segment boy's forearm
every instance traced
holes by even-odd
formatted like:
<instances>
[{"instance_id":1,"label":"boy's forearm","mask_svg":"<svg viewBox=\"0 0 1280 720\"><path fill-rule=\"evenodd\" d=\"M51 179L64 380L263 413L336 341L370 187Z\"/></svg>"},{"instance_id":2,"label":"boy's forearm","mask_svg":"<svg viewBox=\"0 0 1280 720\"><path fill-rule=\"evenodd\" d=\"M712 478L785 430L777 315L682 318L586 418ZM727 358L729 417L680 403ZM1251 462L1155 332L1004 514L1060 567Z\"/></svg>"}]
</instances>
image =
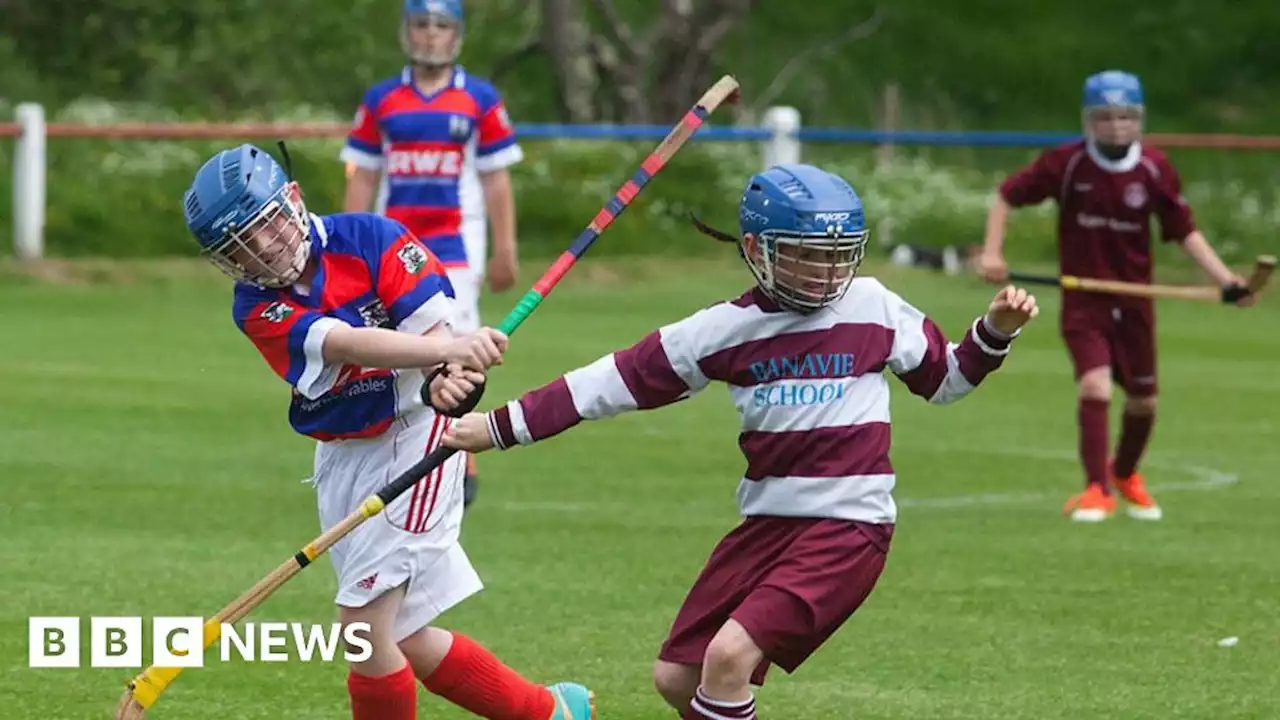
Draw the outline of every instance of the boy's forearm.
<instances>
[{"instance_id":1,"label":"boy's forearm","mask_svg":"<svg viewBox=\"0 0 1280 720\"><path fill-rule=\"evenodd\" d=\"M1008 203L997 193L989 210L985 228L985 237L983 250L987 252L998 253L1002 251L1005 234L1005 230L1010 209Z\"/></svg>"},{"instance_id":2,"label":"boy's forearm","mask_svg":"<svg viewBox=\"0 0 1280 720\"><path fill-rule=\"evenodd\" d=\"M327 364L349 364L372 368L395 369L415 369L435 366L445 362L449 338L432 335L414 335L381 328L359 328L343 325L330 330L325 336L323 346L324 359Z\"/></svg>"},{"instance_id":3,"label":"boy's forearm","mask_svg":"<svg viewBox=\"0 0 1280 720\"><path fill-rule=\"evenodd\" d=\"M345 212L366 212L370 211L373 201L378 180L377 172L363 168L356 167L350 172L347 182L343 208Z\"/></svg>"},{"instance_id":4,"label":"boy's forearm","mask_svg":"<svg viewBox=\"0 0 1280 720\"><path fill-rule=\"evenodd\" d=\"M482 180L487 214L492 232L495 253L515 253L515 211L514 196L509 173L505 170L484 175Z\"/></svg>"},{"instance_id":5,"label":"boy's forearm","mask_svg":"<svg viewBox=\"0 0 1280 720\"><path fill-rule=\"evenodd\" d=\"M1188 235L1182 244L1185 251L1192 260L1218 284L1224 286L1232 282L1234 278L1234 273L1222 261L1202 233L1197 230Z\"/></svg>"}]
</instances>

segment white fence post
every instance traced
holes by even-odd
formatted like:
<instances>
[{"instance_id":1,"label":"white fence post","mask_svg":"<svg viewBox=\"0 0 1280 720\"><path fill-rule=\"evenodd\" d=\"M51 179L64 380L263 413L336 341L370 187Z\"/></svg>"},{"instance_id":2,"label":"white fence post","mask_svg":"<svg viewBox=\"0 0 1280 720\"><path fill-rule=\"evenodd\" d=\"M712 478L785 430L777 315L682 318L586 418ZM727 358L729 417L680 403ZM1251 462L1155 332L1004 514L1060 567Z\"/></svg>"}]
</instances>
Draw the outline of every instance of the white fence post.
<instances>
[{"instance_id":1,"label":"white fence post","mask_svg":"<svg viewBox=\"0 0 1280 720\"><path fill-rule=\"evenodd\" d=\"M35 260L43 256L46 197L46 129L44 109L41 105L33 103L23 103L16 106L15 119L21 130L16 142L13 197L15 251L19 260Z\"/></svg>"},{"instance_id":2,"label":"white fence post","mask_svg":"<svg viewBox=\"0 0 1280 720\"><path fill-rule=\"evenodd\" d=\"M799 163L801 159L801 143L797 135L801 125L801 115L797 108L786 106L775 106L767 109L763 118L763 127L772 132L772 137L764 142L762 151L764 169L780 164L789 163Z\"/></svg>"}]
</instances>

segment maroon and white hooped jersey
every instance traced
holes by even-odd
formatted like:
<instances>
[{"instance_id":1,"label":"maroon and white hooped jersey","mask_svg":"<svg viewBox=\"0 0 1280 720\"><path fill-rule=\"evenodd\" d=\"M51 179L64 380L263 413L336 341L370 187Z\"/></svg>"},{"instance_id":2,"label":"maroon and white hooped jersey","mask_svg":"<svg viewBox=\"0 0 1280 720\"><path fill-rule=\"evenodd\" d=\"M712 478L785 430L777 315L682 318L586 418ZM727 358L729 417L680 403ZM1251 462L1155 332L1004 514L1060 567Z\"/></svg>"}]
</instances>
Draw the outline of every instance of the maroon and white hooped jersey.
<instances>
[{"instance_id":1,"label":"maroon and white hooped jersey","mask_svg":"<svg viewBox=\"0 0 1280 720\"><path fill-rule=\"evenodd\" d=\"M629 348L611 353L487 414L491 435L500 449L547 439L583 421L613 416L626 411L655 408L691 397L715 380L727 384L742 421L738 443L747 463L737 492L742 514L839 518L884 524L896 520L895 475L890 459L890 390L885 368L900 378L911 392L940 405L962 399L1003 362L1011 340L994 333L978 318L958 343L951 343L933 321L873 278L857 278L841 301L815 313L802 314L781 310L757 289L654 331Z\"/></svg>"}]
</instances>

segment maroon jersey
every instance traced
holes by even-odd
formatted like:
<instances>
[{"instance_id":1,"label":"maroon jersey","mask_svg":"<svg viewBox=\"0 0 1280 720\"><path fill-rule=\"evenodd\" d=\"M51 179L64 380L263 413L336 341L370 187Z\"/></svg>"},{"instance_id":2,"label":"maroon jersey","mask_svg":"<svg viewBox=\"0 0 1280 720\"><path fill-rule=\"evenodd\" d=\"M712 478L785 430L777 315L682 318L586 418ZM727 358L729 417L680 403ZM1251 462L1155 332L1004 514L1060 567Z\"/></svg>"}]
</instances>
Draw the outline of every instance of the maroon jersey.
<instances>
[{"instance_id":1,"label":"maroon jersey","mask_svg":"<svg viewBox=\"0 0 1280 720\"><path fill-rule=\"evenodd\" d=\"M1052 197L1059 206L1058 236L1060 272L1065 275L1149 283L1152 276L1151 215L1158 216L1162 240L1179 242L1196 229L1192 213L1181 193L1181 180L1163 152L1136 144L1127 157L1113 162L1090 151L1083 140L1046 150L1031 164L1010 176L1000 186L1000 194L1011 207L1034 205ZM1083 301L1083 293L1065 293L1064 305ZM1118 298L1099 296L1116 305Z\"/></svg>"}]
</instances>

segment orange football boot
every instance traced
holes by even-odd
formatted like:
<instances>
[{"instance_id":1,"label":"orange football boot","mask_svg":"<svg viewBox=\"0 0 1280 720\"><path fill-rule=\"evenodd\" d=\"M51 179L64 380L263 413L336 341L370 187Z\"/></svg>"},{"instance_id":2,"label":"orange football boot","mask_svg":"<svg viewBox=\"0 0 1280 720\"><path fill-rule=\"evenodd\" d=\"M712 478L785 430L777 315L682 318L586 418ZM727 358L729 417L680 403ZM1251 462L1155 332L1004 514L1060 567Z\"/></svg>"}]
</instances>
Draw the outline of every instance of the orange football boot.
<instances>
[{"instance_id":1,"label":"orange football boot","mask_svg":"<svg viewBox=\"0 0 1280 720\"><path fill-rule=\"evenodd\" d=\"M1112 517L1117 505L1117 499L1112 495L1108 495L1100 484L1090 483L1083 492L1070 498L1064 508L1064 514L1069 515L1074 522L1100 522Z\"/></svg>"},{"instance_id":2,"label":"orange football boot","mask_svg":"<svg viewBox=\"0 0 1280 720\"><path fill-rule=\"evenodd\" d=\"M1126 512L1130 517L1142 520L1160 520L1162 516L1161 509L1145 486L1144 478L1140 473L1136 472L1126 478L1116 478L1109 464L1109 471L1116 488L1127 503Z\"/></svg>"}]
</instances>

